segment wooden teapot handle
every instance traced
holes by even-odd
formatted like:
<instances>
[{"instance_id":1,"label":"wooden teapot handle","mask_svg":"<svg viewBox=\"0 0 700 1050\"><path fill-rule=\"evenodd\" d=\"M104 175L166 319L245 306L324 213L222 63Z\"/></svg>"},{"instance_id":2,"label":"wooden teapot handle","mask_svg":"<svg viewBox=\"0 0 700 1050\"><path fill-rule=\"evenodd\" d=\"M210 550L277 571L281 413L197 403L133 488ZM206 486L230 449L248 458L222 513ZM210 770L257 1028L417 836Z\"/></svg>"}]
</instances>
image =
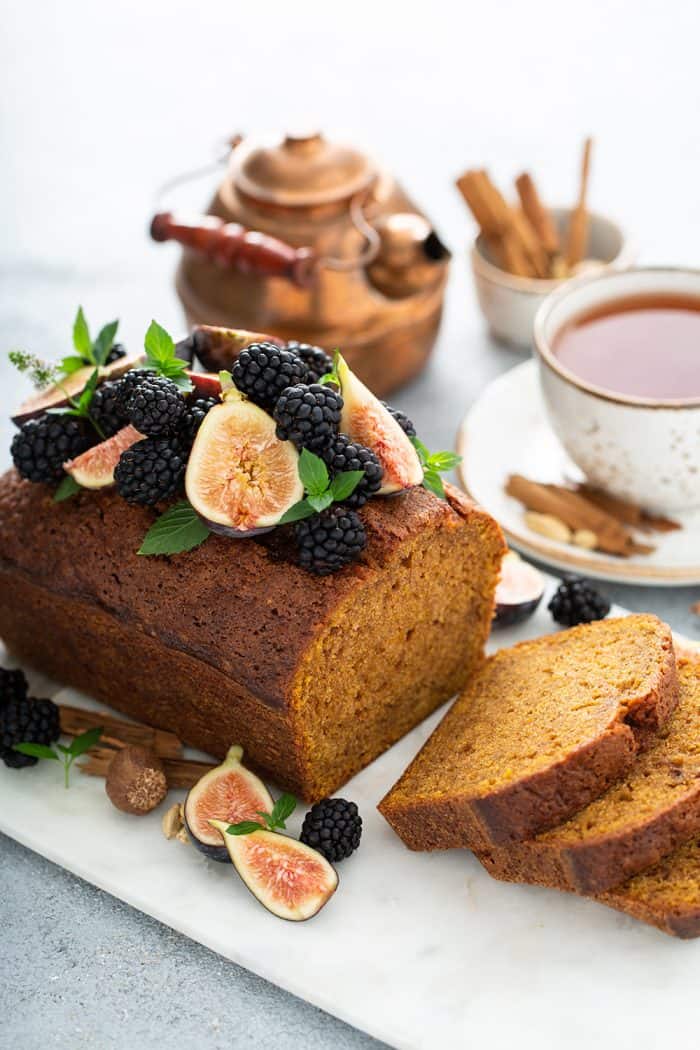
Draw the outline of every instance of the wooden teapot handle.
<instances>
[{"instance_id":1,"label":"wooden teapot handle","mask_svg":"<svg viewBox=\"0 0 700 1050\"><path fill-rule=\"evenodd\" d=\"M300 287L306 287L313 282L316 261L313 251L307 247L295 248L272 236L248 230L237 223L228 223L214 216L200 215L189 218L169 212L161 212L154 216L150 229L151 238L157 242L175 241L195 252L199 253L223 268L234 269L247 274L287 278Z\"/></svg>"}]
</instances>

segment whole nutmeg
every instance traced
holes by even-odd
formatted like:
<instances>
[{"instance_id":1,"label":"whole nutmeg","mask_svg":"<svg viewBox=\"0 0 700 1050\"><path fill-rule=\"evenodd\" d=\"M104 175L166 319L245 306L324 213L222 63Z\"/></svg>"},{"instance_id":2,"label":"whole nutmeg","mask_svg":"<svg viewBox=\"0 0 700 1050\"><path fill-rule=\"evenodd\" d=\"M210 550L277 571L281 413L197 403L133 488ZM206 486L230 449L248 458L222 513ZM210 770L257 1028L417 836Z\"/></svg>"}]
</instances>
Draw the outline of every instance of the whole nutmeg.
<instances>
[{"instance_id":1,"label":"whole nutmeg","mask_svg":"<svg viewBox=\"0 0 700 1050\"><path fill-rule=\"evenodd\" d=\"M160 804L166 796L168 788L163 764L157 755L146 748L139 746L130 746L116 752L109 766L106 779L106 792L114 806L120 810L132 814L146 814Z\"/></svg>"}]
</instances>

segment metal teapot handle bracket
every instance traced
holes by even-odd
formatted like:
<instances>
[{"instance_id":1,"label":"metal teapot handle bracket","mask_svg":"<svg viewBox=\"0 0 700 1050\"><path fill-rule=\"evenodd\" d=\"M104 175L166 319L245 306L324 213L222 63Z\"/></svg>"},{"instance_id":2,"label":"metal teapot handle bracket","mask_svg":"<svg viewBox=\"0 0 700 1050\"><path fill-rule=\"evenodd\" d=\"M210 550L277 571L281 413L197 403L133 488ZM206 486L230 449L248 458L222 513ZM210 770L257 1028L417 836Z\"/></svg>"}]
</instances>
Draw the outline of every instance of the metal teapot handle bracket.
<instances>
[{"instance_id":1,"label":"metal teapot handle bracket","mask_svg":"<svg viewBox=\"0 0 700 1050\"><path fill-rule=\"evenodd\" d=\"M340 258L329 256L325 256L319 259L318 265L336 271L345 272L368 266L376 257L380 248L380 236L367 219L364 210L368 195L368 191L364 190L352 197L349 209L351 220L358 231L366 239L366 244L359 256L351 258Z\"/></svg>"}]
</instances>

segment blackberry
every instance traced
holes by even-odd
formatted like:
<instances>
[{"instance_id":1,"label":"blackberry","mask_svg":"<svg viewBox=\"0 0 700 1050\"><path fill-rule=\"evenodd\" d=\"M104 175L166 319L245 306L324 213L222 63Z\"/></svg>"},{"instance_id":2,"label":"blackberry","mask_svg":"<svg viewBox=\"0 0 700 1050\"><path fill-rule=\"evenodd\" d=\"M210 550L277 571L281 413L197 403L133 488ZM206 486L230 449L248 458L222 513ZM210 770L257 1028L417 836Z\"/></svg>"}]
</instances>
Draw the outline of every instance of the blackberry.
<instances>
[{"instance_id":1,"label":"blackberry","mask_svg":"<svg viewBox=\"0 0 700 1050\"><path fill-rule=\"evenodd\" d=\"M28 686L24 672L20 669L8 670L10 669L0 668L0 712L8 703L23 700L26 698Z\"/></svg>"},{"instance_id":2,"label":"blackberry","mask_svg":"<svg viewBox=\"0 0 700 1050\"><path fill-rule=\"evenodd\" d=\"M186 446L190 449L198 430L204 418L211 408L221 403L218 398L209 396L207 397L198 397L192 400L188 400L186 404L186 411L181 421L179 433Z\"/></svg>"},{"instance_id":3,"label":"blackberry","mask_svg":"<svg viewBox=\"0 0 700 1050\"><path fill-rule=\"evenodd\" d=\"M300 841L321 853L329 862L338 862L350 856L359 846L362 830L362 821L356 804L340 798L326 798L312 806L305 816L300 836Z\"/></svg>"},{"instance_id":4,"label":"blackberry","mask_svg":"<svg viewBox=\"0 0 700 1050\"><path fill-rule=\"evenodd\" d=\"M146 378L154 377L155 373L145 369L131 369L115 381L116 390L116 394L125 411L129 400L136 389Z\"/></svg>"},{"instance_id":5,"label":"blackberry","mask_svg":"<svg viewBox=\"0 0 700 1050\"><path fill-rule=\"evenodd\" d=\"M349 497L344 501L346 505L357 508L363 506L381 487L383 470L378 458L372 450L350 439L346 434L339 433L321 455L333 476L343 472L360 470L364 472L364 476Z\"/></svg>"},{"instance_id":6,"label":"blackberry","mask_svg":"<svg viewBox=\"0 0 700 1050\"><path fill-rule=\"evenodd\" d=\"M96 425L104 438L108 438L128 424L128 417L120 395L119 381L106 381L97 387L91 399L89 410L90 417Z\"/></svg>"},{"instance_id":7,"label":"blackberry","mask_svg":"<svg viewBox=\"0 0 700 1050\"><path fill-rule=\"evenodd\" d=\"M47 413L41 417L27 421L14 436L11 446L11 454L15 466L22 477L33 482L50 482L59 480L63 475L63 463L81 454L95 442L96 436L92 427L87 428L83 420L72 416Z\"/></svg>"},{"instance_id":8,"label":"blackberry","mask_svg":"<svg viewBox=\"0 0 700 1050\"><path fill-rule=\"evenodd\" d=\"M604 619L610 611L610 603L583 578L571 576L564 579L551 599L548 605L548 609L556 622L564 626L569 627L598 620Z\"/></svg>"},{"instance_id":9,"label":"blackberry","mask_svg":"<svg viewBox=\"0 0 700 1050\"><path fill-rule=\"evenodd\" d=\"M123 452L115 469L114 476L119 494L130 504L153 505L178 493L182 487L187 461L187 450L181 439L175 437L145 438Z\"/></svg>"},{"instance_id":10,"label":"blackberry","mask_svg":"<svg viewBox=\"0 0 700 1050\"><path fill-rule=\"evenodd\" d=\"M329 445L338 432L343 404L343 400L338 391L329 386L317 384L300 384L285 388L274 407L273 416L277 424L276 433L279 440L291 440L298 449L306 448L312 451L321 452Z\"/></svg>"},{"instance_id":11,"label":"blackberry","mask_svg":"<svg viewBox=\"0 0 700 1050\"><path fill-rule=\"evenodd\" d=\"M266 411L272 412L279 397L286 388L300 383L304 383L307 377L307 370L302 360L292 351L278 347L269 342L253 343L240 353L232 369L233 381L238 389Z\"/></svg>"},{"instance_id":12,"label":"blackberry","mask_svg":"<svg viewBox=\"0 0 700 1050\"><path fill-rule=\"evenodd\" d=\"M307 372L306 383L317 383L322 376L333 371L333 362L331 358L322 348L306 343L295 341L288 341L285 347L300 358L306 366Z\"/></svg>"},{"instance_id":13,"label":"blackberry","mask_svg":"<svg viewBox=\"0 0 700 1050\"><path fill-rule=\"evenodd\" d=\"M105 361L105 364L110 364L125 357L127 352L125 347L121 344L114 344L110 350Z\"/></svg>"},{"instance_id":14,"label":"blackberry","mask_svg":"<svg viewBox=\"0 0 700 1050\"><path fill-rule=\"evenodd\" d=\"M0 711L0 757L9 768L22 768L35 765L38 759L14 750L16 744L27 742L48 745L58 739L60 732L59 708L50 700L44 699L36 700L25 696L24 698L11 700Z\"/></svg>"},{"instance_id":15,"label":"blackberry","mask_svg":"<svg viewBox=\"0 0 700 1050\"><path fill-rule=\"evenodd\" d=\"M299 522L294 528L299 551L299 565L318 575L328 575L337 571L358 557L367 544L366 534L361 519L357 513L341 504L337 504L320 513Z\"/></svg>"},{"instance_id":16,"label":"blackberry","mask_svg":"<svg viewBox=\"0 0 700 1050\"><path fill-rule=\"evenodd\" d=\"M131 423L138 431L149 437L158 437L175 433L186 411L186 403L182 392L170 379L159 375L145 376L137 385L126 403L126 412Z\"/></svg>"},{"instance_id":17,"label":"blackberry","mask_svg":"<svg viewBox=\"0 0 700 1050\"><path fill-rule=\"evenodd\" d=\"M416 428L413 423L406 414L399 410L394 408L383 401L382 403L409 438L417 436Z\"/></svg>"}]
</instances>

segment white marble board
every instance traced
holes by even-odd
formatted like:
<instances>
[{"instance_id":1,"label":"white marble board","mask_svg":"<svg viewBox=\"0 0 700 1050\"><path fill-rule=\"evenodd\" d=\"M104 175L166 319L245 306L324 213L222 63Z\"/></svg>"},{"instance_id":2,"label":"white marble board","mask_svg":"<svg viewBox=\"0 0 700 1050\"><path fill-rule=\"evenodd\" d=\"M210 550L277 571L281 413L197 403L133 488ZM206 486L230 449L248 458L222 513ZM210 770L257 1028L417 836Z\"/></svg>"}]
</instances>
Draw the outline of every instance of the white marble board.
<instances>
[{"instance_id":1,"label":"white marble board","mask_svg":"<svg viewBox=\"0 0 700 1050\"><path fill-rule=\"evenodd\" d=\"M0 830L99 887L237 963L397 1048L499 1048L589 1050L592 1045L638 1050L684 1042L697 1026L697 989L700 983L700 942L681 942L589 901L541 889L506 885L492 881L466 851L416 855L405 849L374 808L440 718L438 712L342 789L343 796L357 800L364 819L363 844L356 856L339 865L340 888L317 918L302 924L285 923L270 915L251 897L230 867L207 861L192 848L161 837L161 810L141 819L117 812L105 798L103 781L74 773L70 790L62 789L59 765L46 762L19 774L0 766ZM492 648L552 630L544 600L536 616L521 627L493 634ZM98 707L86 697L55 687L47 693L67 702ZM303 812L302 806L288 826L297 834Z\"/></svg>"}]
</instances>

